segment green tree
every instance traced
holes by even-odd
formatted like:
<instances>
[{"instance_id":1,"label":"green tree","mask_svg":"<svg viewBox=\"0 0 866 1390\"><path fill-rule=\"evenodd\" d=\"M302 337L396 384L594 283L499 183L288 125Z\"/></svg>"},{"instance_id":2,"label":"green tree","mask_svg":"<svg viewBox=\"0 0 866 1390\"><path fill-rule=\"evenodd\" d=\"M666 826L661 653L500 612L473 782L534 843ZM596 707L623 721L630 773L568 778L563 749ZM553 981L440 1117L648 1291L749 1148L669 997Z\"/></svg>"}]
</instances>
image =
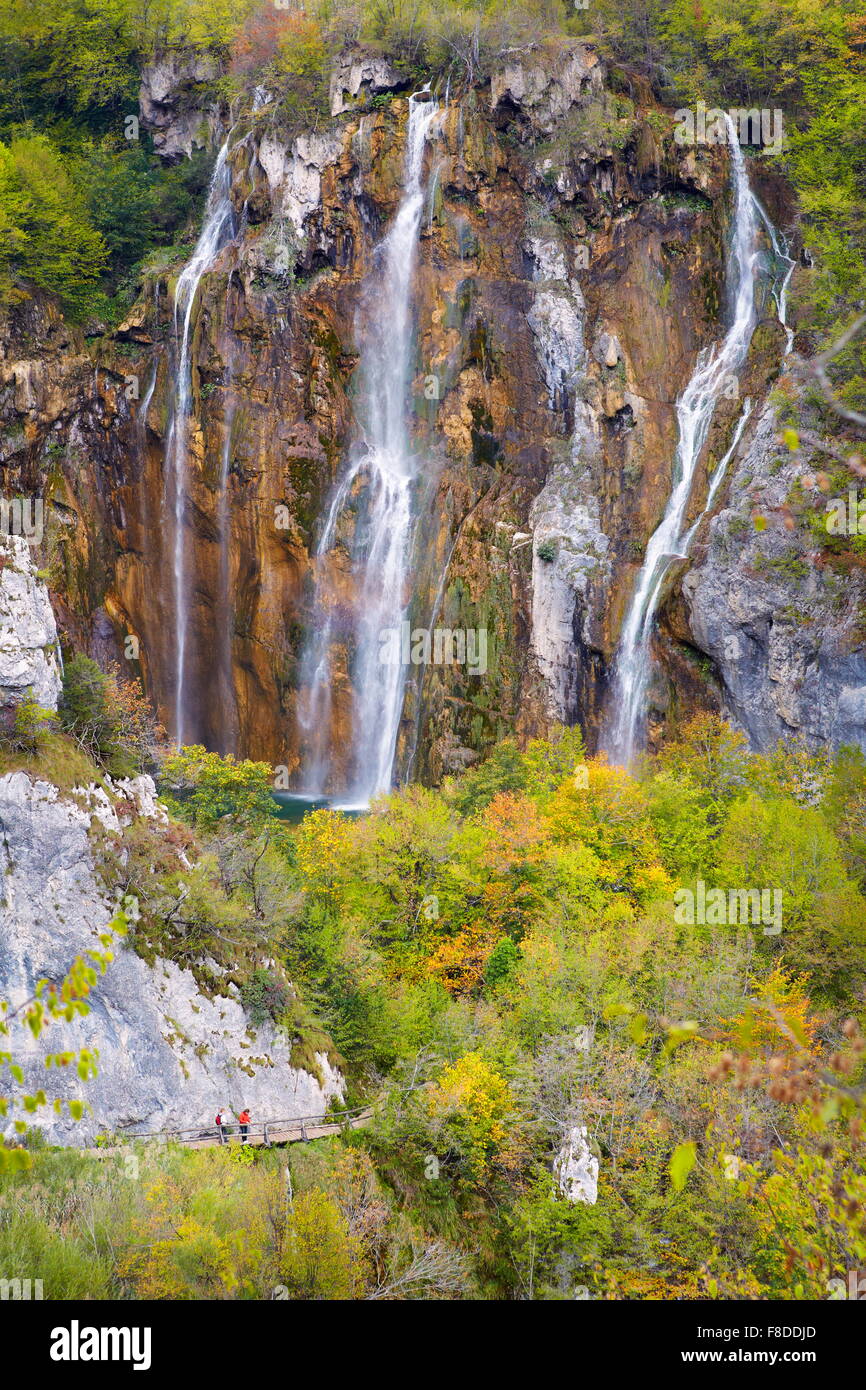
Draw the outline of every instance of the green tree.
<instances>
[{"instance_id":1,"label":"green tree","mask_svg":"<svg viewBox=\"0 0 866 1390\"><path fill-rule=\"evenodd\" d=\"M230 755L225 758L198 745L191 745L167 757L162 764L161 781L165 799L174 814L204 829L212 829L220 819L227 816L237 817L250 829L258 828L276 816L276 805L273 795L273 770L268 764L251 760L236 760Z\"/></svg>"},{"instance_id":2,"label":"green tree","mask_svg":"<svg viewBox=\"0 0 866 1390\"><path fill-rule=\"evenodd\" d=\"M0 247L0 278L8 296L13 278L19 275L44 290L56 293L73 314L82 314L93 307L94 292L105 263L106 251L104 240L92 224L80 191L76 188L59 153L45 136L33 135L13 140L9 146L0 144L0 204L6 235Z\"/></svg>"}]
</instances>

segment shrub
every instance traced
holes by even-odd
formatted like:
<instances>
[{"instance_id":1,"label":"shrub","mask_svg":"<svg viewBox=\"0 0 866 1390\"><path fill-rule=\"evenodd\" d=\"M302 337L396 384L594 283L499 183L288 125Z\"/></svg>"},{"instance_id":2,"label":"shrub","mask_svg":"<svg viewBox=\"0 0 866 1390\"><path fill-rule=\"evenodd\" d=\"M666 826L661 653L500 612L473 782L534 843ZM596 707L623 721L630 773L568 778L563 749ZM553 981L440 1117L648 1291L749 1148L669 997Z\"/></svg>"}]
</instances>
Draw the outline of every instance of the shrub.
<instances>
[{"instance_id":1,"label":"shrub","mask_svg":"<svg viewBox=\"0 0 866 1390\"><path fill-rule=\"evenodd\" d=\"M153 763L155 748L161 732L149 705L134 682L121 681L114 667L105 674L91 658L78 654L65 666L59 715L63 728L74 736L84 750L112 775L125 776L134 775Z\"/></svg>"},{"instance_id":2,"label":"shrub","mask_svg":"<svg viewBox=\"0 0 866 1390\"><path fill-rule=\"evenodd\" d=\"M276 1021L288 1008L290 1001L288 993L283 984L264 968L258 968L241 986L241 1001L253 1024L257 1027L269 1020Z\"/></svg>"},{"instance_id":3,"label":"shrub","mask_svg":"<svg viewBox=\"0 0 866 1390\"><path fill-rule=\"evenodd\" d=\"M0 746L15 752L36 756L44 749L50 734L56 723L56 717L53 712L40 706L31 689L15 708L10 724L0 734Z\"/></svg>"}]
</instances>

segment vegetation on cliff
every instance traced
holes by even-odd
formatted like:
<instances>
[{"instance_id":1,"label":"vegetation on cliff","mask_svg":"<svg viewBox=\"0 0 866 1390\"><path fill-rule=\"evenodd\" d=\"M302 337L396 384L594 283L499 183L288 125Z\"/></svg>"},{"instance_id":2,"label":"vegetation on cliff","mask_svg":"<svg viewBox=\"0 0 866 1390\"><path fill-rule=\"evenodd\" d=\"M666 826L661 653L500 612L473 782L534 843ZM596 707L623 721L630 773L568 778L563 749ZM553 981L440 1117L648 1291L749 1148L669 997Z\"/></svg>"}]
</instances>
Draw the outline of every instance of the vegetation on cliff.
<instances>
[{"instance_id":1,"label":"vegetation on cliff","mask_svg":"<svg viewBox=\"0 0 866 1390\"><path fill-rule=\"evenodd\" d=\"M376 1103L369 1128L288 1156L293 1186L286 1192L283 1154L132 1149L110 1161L42 1149L32 1133L15 1159L32 1167L0 1175L0 1265L6 1278L40 1269L51 1297L290 1298L655 1298L818 1297L866 1259L863 1093L866 964L866 759L856 750L814 754L796 744L756 757L726 724L702 715L631 775L587 755L577 729L555 729L547 739L501 741L486 760L435 788L413 785L382 799L364 818L316 809L293 827L275 813L273 766L192 747L158 760L167 821L90 833L105 891L136 900L125 948L188 966L205 993L237 992L252 1025L271 1024L291 1037L293 1064L315 1073L321 1053L346 1070L351 1102ZM796 282L796 322L805 358L851 320L866 298L864 273L864 21L845 0L706 0L598 0L587 14L554 0L522 5L422 0L316 0L301 13L224 0L13 0L0 20L0 302L15 304L46 291L95 335L129 309L155 255L180 259L196 225L212 154L164 163L144 131L129 135L143 69L169 55L190 62L196 99L251 121L251 89L266 85L273 119L288 134L327 122L329 70L348 44L388 57L402 82L448 81L471 97L507 51L555 53L566 40L585 33L611 61L616 94L609 118L568 129L569 149L628 146L638 132L637 106L668 136L674 106L702 102L784 110L786 144L750 154L793 189L806 245ZM0 739L0 772L23 770L65 786L156 766L160 732L136 687L78 654L67 661L57 719L26 698ZM788 382L777 394L789 452L834 422L820 391L804 396ZM569 1201L555 1163L583 1125L599 1168L597 1202ZM855 338L829 368L840 400L857 410L866 404L862 349ZM57 1016L69 1020L94 980L79 971ZM770 562L801 581L807 564L794 553ZM702 196L674 191L666 207L700 211ZM844 492L851 456L833 444L843 471L826 484ZM558 558L549 539L533 553L547 566ZM791 496L792 530L805 505ZM371 110L388 92L361 98Z\"/></svg>"},{"instance_id":2,"label":"vegetation on cliff","mask_svg":"<svg viewBox=\"0 0 866 1390\"><path fill-rule=\"evenodd\" d=\"M728 727L701 717L635 777L584 755L574 730L518 750L503 744L487 762L437 791L414 787L385 798L363 819L318 810L292 829L264 809L264 771L191 749L166 768L188 826L184 853L207 854L211 888L186 871L187 902L210 903L192 925L189 911L162 910L162 953L225 959L275 961L270 974L248 972L245 997L250 1011L286 1008L276 977L295 981L340 1050L355 1099L378 1099L373 1124L342 1141L290 1152L294 1202L287 1205L276 1158L264 1154L133 1151L95 1172L92 1158L34 1152L36 1178L6 1178L0 1191L2 1253L9 1269L36 1256L54 1273L56 1295L262 1298L281 1285L290 1297L464 1296L562 1298L584 1289L599 1298L819 1297L866 1254L862 1094L866 914L863 818L866 763L858 752L816 758L795 747L755 758ZM551 1167L565 1135L586 1124L599 1169L596 1204L565 1201ZM167 861L129 840L125 887L143 903L131 940L151 934ZM749 920L680 906L769 885L782 889L782 908ZM61 1193L81 1193L70 1222Z\"/></svg>"}]
</instances>

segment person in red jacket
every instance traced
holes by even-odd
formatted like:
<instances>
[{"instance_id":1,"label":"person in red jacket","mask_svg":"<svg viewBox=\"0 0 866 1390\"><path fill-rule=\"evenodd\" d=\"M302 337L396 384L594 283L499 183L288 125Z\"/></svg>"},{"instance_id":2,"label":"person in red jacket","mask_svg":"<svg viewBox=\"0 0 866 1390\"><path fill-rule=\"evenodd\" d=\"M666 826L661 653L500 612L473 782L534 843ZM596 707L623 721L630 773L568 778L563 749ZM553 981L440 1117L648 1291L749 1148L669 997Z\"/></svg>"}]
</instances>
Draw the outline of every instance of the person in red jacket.
<instances>
[{"instance_id":1,"label":"person in red jacket","mask_svg":"<svg viewBox=\"0 0 866 1390\"><path fill-rule=\"evenodd\" d=\"M250 1114L246 1106L240 1113L238 1117L242 1144L248 1142L248 1135L250 1120Z\"/></svg>"}]
</instances>

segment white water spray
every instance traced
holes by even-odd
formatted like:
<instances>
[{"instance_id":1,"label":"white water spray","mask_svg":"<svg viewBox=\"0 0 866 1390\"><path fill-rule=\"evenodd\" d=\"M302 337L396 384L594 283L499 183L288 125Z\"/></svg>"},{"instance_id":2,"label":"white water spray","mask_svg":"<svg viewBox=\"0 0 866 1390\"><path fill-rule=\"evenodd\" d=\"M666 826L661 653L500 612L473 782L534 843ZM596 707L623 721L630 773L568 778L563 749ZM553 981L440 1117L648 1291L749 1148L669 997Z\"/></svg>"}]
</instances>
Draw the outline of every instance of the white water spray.
<instances>
[{"instance_id":1,"label":"white water spray","mask_svg":"<svg viewBox=\"0 0 866 1390\"><path fill-rule=\"evenodd\" d=\"M174 710L174 738L178 747L183 745L185 706L185 673L189 610L185 536L192 372L190 357L190 332L193 309L200 280L234 230L230 197L230 173L227 163L229 144L227 139L218 154L209 190L201 233L192 255L177 281L174 300L174 337L180 344L176 367L172 414L167 436L165 481L166 507L173 517L173 595L174 599L176 671Z\"/></svg>"},{"instance_id":2,"label":"white water spray","mask_svg":"<svg viewBox=\"0 0 866 1390\"><path fill-rule=\"evenodd\" d=\"M678 440L673 477L673 488L662 521L650 539L621 635L603 745L613 760L625 766L632 761L642 732L651 667L651 636L664 581L672 563L685 557L694 526L686 535L684 521L695 476L717 403L728 381L744 360L755 323L755 272L758 257L756 203L750 191L744 159L731 118L726 115L734 192L733 235L728 258L727 277L733 292L732 323L721 344L700 352L694 373L677 403ZM743 415L734 444L724 460L725 467L746 422ZM721 466L715 473L716 487L721 481Z\"/></svg>"},{"instance_id":3,"label":"white water spray","mask_svg":"<svg viewBox=\"0 0 866 1390\"><path fill-rule=\"evenodd\" d=\"M359 332L361 355L358 419L361 433L345 476L335 492L316 554L319 576L315 601L315 635L306 657L306 693L299 703L299 724L307 740L304 792L311 797L321 796L330 774L331 644L336 632L334 609L323 581L326 558L335 545L337 525L350 502L355 509L354 534L350 552L354 582L355 606L349 622L354 650L351 767L348 803L364 807L371 797L390 788L405 689L405 671L400 663L380 661L382 631L399 627L408 612L410 568L415 532L414 491L419 462L412 452L407 400L412 352L412 288L424 199L423 170L425 141L440 111L434 101L410 99L403 196L393 223L374 253L374 272L362 303Z\"/></svg>"}]
</instances>

